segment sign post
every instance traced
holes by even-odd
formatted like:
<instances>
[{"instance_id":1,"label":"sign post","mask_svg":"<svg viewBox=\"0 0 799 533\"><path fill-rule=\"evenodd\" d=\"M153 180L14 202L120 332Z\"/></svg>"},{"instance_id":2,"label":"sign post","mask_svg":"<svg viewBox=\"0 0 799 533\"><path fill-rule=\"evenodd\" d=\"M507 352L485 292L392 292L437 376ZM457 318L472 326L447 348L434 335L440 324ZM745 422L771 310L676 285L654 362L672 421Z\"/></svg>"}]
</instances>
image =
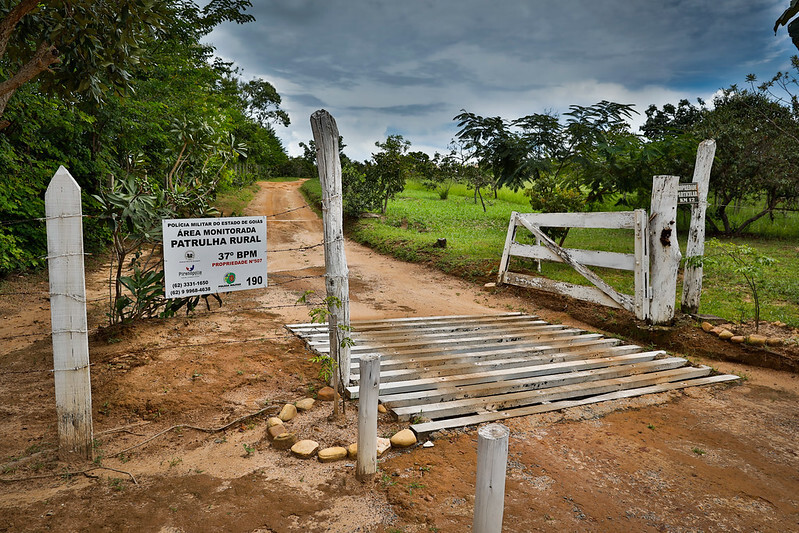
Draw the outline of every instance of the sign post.
<instances>
[{"instance_id":1,"label":"sign post","mask_svg":"<svg viewBox=\"0 0 799 533\"><path fill-rule=\"evenodd\" d=\"M186 219L167 219L162 221L165 277L165 297L170 298L188 297L223 292L261 288L267 287L266 216L251 217L206 218Z\"/></svg>"}]
</instances>

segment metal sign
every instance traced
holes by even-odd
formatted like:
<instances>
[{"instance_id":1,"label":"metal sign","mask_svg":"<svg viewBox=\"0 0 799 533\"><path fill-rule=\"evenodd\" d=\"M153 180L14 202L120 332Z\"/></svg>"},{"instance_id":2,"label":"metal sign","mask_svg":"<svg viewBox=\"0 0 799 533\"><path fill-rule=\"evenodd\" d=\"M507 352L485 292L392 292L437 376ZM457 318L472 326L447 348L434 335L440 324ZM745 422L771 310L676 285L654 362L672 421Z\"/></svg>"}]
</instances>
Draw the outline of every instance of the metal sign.
<instances>
[{"instance_id":1,"label":"metal sign","mask_svg":"<svg viewBox=\"0 0 799 533\"><path fill-rule=\"evenodd\" d=\"M166 219L162 221L165 282L165 296L169 299L215 293L267 287L266 234L266 216L254 217L203 218L189 219Z\"/></svg>"},{"instance_id":2,"label":"metal sign","mask_svg":"<svg viewBox=\"0 0 799 533\"><path fill-rule=\"evenodd\" d=\"M680 183L678 186L678 204L697 204L699 200L699 194L698 183Z\"/></svg>"}]
</instances>

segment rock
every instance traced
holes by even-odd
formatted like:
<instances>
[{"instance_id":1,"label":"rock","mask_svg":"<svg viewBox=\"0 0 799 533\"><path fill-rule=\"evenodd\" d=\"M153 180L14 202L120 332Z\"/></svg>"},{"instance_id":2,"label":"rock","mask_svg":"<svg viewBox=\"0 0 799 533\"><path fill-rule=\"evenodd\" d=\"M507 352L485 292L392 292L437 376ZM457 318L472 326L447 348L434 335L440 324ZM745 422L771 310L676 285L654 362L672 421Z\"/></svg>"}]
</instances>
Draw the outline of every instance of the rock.
<instances>
[{"instance_id":1,"label":"rock","mask_svg":"<svg viewBox=\"0 0 799 533\"><path fill-rule=\"evenodd\" d=\"M774 325L778 327L785 327L787 324L783 322L779 321L775 321L777 322L774 322Z\"/></svg>"},{"instance_id":2,"label":"rock","mask_svg":"<svg viewBox=\"0 0 799 533\"><path fill-rule=\"evenodd\" d=\"M710 332L712 331L714 327L711 323L707 322L702 322L701 326L704 331L706 332Z\"/></svg>"},{"instance_id":3,"label":"rock","mask_svg":"<svg viewBox=\"0 0 799 533\"><path fill-rule=\"evenodd\" d=\"M305 411L310 410L313 406L315 402L314 398L306 398L299 401L295 404L298 411Z\"/></svg>"},{"instance_id":4,"label":"rock","mask_svg":"<svg viewBox=\"0 0 799 533\"><path fill-rule=\"evenodd\" d=\"M723 330L724 329L719 326L715 326L710 332L711 333L718 336Z\"/></svg>"},{"instance_id":5,"label":"rock","mask_svg":"<svg viewBox=\"0 0 799 533\"><path fill-rule=\"evenodd\" d=\"M350 444L347 448L347 453L349 458L357 458L357 443L352 443L354 444Z\"/></svg>"},{"instance_id":6,"label":"rock","mask_svg":"<svg viewBox=\"0 0 799 533\"><path fill-rule=\"evenodd\" d=\"M283 421L279 418L275 417L270 417L267 421L267 428L269 428L276 425L282 425Z\"/></svg>"},{"instance_id":7,"label":"rock","mask_svg":"<svg viewBox=\"0 0 799 533\"><path fill-rule=\"evenodd\" d=\"M769 346L778 346L783 344L783 340L777 337L770 337L766 340L766 344Z\"/></svg>"},{"instance_id":8,"label":"rock","mask_svg":"<svg viewBox=\"0 0 799 533\"><path fill-rule=\"evenodd\" d=\"M387 413L387 408L382 404L378 404L378 409L377 407L378 413L384 414Z\"/></svg>"},{"instance_id":9,"label":"rock","mask_svg":"<svg viewBox=\"0 0 799 533\"><path fill-rule=\"evenodd\" d=\"M320 450L318 453L318 457L319 461L324 463L337 461L346 458L348 454L348 450L343 447L331 447Z\"/></svg>"},{"instance_id":10,"label":"rock","mask_svg":"<svg viewBox=\"0 0 799 533\"><path fill-rule=\"evenodd\" d=\"M279 450L285 450L290 448L296 443L298 439L296 433L283 433L283 434L276 436L272 442L272 447Z\"/></svg>"},{"instance_id":11,"label":"rock","mask_svg":"<svg viewBox=\"0 0 799 533\"><path fill-rule=\"evenodd\" d=\"M494 288L496 287L496 283L494 282L488 282L490 283L485 283L484 286L486 288Z\"/></svg>"},{"instance_id":12,"label":"rock","mask_svg":"<svg viewBox=\"0 0 799 533\"><path fill-rule=\"evenodd\" d=\"M746 340L747 343L756 346L763 346L766 344L767 338L761 335L752 334L747 337Z\"/></svg>"},{"instance_id":13,"label":"rock","mask_svg":"<svg viewBox=\"0 0 799 533\"><path fill-rule=\"evenodd\" d=\"M291 448L291 453L300 458L305 459L311 458L312 456L316 454L319 449L319 445L317 442L310 440L302 440L295 443Z\"/></svg>"},{"instance_id":14,"label":"rock","mask_svg":"<svg viewBox=\"0 0 799 533\"><path fill-rule=\"evenodd\" d=\"M744 342L746 337L738 335L740 336L734 336L730 338L730 340L731 342L739 344Z\"/></svg>"},{"instance_id":15,"label":"rock","mask_svg":"<svg viewBox=\"0 0 799 533\"><path fill-rule=\"evenodd\" d=\"M329 387L325 387L320 389L317 394L317 398L322 401L333 401L335 396L335 392L333 388Z\"/></svg>"},{"instance_id":16,"label":"rock","mask_svg":"<svg viewBox=\"0 0 799 533\"><path fill-rule=\"evenodd\" d=\"M283 434L288 432L283 424L278 424L280 425L275 425L267 429L267 437L271 442L277 437Z\"/></svg>"},{"instance_id":17,"label":"rock","mask_svg":"<svg viewBox=\"0 0 799 533\"><path fill-rule=\"evenodd\" d=\"M290 404L285 404L278 416L279 419L284 422L292 420L297 414L297 409L294 405Z\"/></svg>"},{"instance_id":18,"label":"rock","mask_svg":"<svg viewBox=\"0 0 799 533\"><path fill-rule=\"evenodd\" d=\"M377 437L377 457L380 457L386 453L391 447L391 443L390 439Z\"/></svg>"},{"instance_id":19,"label":"rock","mask_svg":"<svg viewBox=\"0 0 799 533\"><path fill-rule=\"evenodd\" d=\"M416 444L417 440L415 435L411 429L405 429L398 432L392 436L390 440L390 444L394 447L399 448L405 448Z\"/></svg>"},{"instance_id":20,"label":"rock","mask_svg":"<svg viewBox=\"0 0 799 533\"><path fill-rule=\"evenodd\" d=\"M736 336L733 333L728 330L724 329L719 334L719 338L723 340L727 340L733 338L731 337Z\"/></svg>"},{"instance_id":21,"label":"rock","mask_svg":"<svg viewBox=\"0 0 799 533\"><path fill-rule=\"evenodd\" d=\"M434 443L428 440L423 444L423 448L430 448L434 447Z\"/></svg>"}]
</instances>

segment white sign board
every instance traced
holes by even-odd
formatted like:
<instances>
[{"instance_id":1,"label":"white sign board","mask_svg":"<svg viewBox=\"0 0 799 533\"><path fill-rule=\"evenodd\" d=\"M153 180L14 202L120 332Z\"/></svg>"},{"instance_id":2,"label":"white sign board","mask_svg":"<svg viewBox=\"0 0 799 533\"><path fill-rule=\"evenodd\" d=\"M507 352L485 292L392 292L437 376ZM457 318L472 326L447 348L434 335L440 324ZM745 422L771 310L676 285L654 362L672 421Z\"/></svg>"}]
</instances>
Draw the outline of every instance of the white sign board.
<instances>
[{"instance_id":1,"label":"white sign board","mask_svg":"<svg viewBox=\"0 0 799 533\"><path fill-rule=\"evenodd\" d=\"M170 298L186 297L214 293L267 287L267 265L266 216L252 217L204 218L186 219L166 219L162 221L165 281L165 297Z\"/></svg>"}]
</instances>

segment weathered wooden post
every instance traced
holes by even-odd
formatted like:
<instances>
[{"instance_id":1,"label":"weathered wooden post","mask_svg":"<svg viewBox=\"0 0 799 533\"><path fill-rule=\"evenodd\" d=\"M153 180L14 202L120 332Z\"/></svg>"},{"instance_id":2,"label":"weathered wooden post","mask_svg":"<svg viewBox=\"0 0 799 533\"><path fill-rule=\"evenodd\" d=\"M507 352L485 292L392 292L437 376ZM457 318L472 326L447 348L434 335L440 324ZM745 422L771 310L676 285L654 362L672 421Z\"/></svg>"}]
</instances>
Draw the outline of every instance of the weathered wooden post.
<instances>
[{"instance_id":1,"label":"weathered wooden post","mask_svg":"<svg viewBox=\"0 0 799 533\"><path fill-rule=\"evenodd\" d=\"M310 120L317 151L318 172L323 193L322 202L324 238L324 251L326 270L326 292L329 312L336 316L336 322L339 328L343 327L348 331L350 324L348 270L345 254L343 230L343 206L341 176L341 167L339 155L339 132L334 118L325 110L319 110L313 113ZM349 384L350 365L350 349L348 345L343 346L339 344L337 365L340 370L343 387ZM337 331L335 339L340 338Z\"/></svg>"},{"instance_id":2,"label":"weathered wooden post","mask_svg":"<svg viewBox=\"0 0 799 533\"><path fill-rule=\"evenodd\" d=\"M504 508L505 479L508 451L509 429L501 424L488 424L478 429L478 450L476 488L474 510L473 533L501 533Z\"/></svg>"},{"instance_id":3,"label":"weathered wooden post","mask_svg":"<svg viewBox=\"0 0 799 533\"><path fill-rule=\"evenodd\" d=\"M691 258L704 256L705 220L710 175L716 148L715 140L706 140L701 142L698 148L692 183L696 184L698 196L696 203L691 205L691 219L686 248L686 256L688 260L684 268L684 278L681 310L685 313L697 313L699 309L703 277L703 265L692 262Z\"/></svg>"},{"instance_id":4,"label":"weathered wooden post","mask_svg":"<svg viewBox=\"0 0 799 533\"><path fill-rule=\"evenodd\" d=\"M63 460L76 456L91 460L93 433L84 269L84 255L82 229L81 189L66 169L62 165L56 172L47 189L45 196L46 226L48 251L54 374L59 440L59 454Z\"/></svg>"},{"instance_id":5,"label":"weathered wooden post","mask_svg":"<svg viewBox=\"0 0 799 533\"><path fill-rule=\"evenodd\" d=\"M650 317L653 324L668 324L673 320L675 308L677 277L681 255L677 238L676 217L679 176L654 176L653 181L649 226L652 299L650 306Z\"/></svg>"},{"instance_id":6,"label":"weathered wooden post","mask_svg":"<svg viewBox=\"0 0 799 533\"><path fill-rule=\"evenodd\" d=\"M359 396L358 419L357 452L357 463L356 474L359 479L366 479L377 472L377 424L380 371L380 354L366 354L359 359Z\"/></svg>"}]
</instances>

